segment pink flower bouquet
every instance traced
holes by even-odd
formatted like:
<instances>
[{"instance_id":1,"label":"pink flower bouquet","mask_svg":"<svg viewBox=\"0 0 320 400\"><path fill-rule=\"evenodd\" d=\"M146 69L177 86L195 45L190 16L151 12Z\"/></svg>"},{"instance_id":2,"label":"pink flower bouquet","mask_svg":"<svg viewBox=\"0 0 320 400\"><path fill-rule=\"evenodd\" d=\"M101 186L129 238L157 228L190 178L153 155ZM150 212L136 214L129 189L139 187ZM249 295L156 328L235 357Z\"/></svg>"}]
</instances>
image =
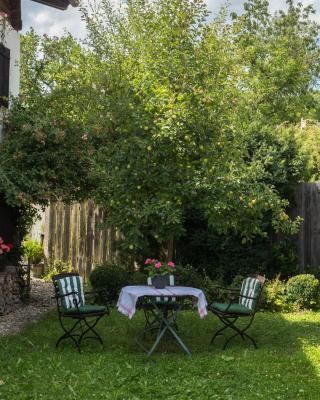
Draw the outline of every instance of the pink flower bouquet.
<instances>
[{"instance_id":1,"label":"pink flower bouquet","mask_svg":"<svg viewBox=\"0 0 320 400\"><path fill-rule=\"evenodd\" d=\"M173 274L175 270L175 266L174 262L170 261L166 262L162 262L156 259L147 258L145 261L145 264L148 270L149 274L150 277L154 277L156 275L169 275Z\"/></svg>"}]
</instances>

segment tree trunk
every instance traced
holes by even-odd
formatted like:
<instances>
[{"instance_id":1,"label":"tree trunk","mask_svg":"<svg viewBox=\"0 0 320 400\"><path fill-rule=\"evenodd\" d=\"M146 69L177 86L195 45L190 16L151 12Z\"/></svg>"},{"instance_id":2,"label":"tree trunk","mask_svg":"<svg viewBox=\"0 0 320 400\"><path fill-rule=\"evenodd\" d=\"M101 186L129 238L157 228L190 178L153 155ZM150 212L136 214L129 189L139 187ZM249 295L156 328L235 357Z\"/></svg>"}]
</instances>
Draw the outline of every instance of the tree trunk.
<instances>
[{"instance_id":1,"label":"tree trunk","mask_svg":"<svg viewBox=\"0 0 320 400\"><path fill-rule=\"evenodd\" d=\"M167 246L167 250L166 255L167 261L172 261L173 257L174 245L174 237L175 236L171 235L168 241Z\"/></svg>"}]
</instances>

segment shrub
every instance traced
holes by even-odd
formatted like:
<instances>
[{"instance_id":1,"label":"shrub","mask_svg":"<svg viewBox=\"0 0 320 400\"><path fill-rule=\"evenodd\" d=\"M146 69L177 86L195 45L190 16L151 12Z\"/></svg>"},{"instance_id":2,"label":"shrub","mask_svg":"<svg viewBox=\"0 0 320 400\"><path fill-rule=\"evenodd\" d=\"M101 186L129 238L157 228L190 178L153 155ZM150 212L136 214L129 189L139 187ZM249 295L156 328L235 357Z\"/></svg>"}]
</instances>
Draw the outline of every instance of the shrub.
<instances>
[{"instance_id":1,"label":"shrub","mask_svg":"<svg viewBox=\"0 0 320 400\"><path fill-rule=\"evenodd\" d=\"M176 268L176 281L179 286L189 286L201 288L203 284L203 279L204 274L202 274L195 269L192 265L186 264L188 265L177 265Z\"/></svg>"},{"instance_id":2,"label":"shrub","mask_svg":"<svg viewBox=\"0 0 320 400\"><path fill-rule=\"evenodd\" d=\"M203 271L201 272L197 270L191 265L187 264L188 265L176 265L176 279L177 285L182 286L188 286L198 288L203 290L209 303L214 300L221 300L221 293L217 286L222 286L221 281L213 280Z\"/></svg>"},{"instance_id":3,"label":"shrub","mask_svg":"<svg viewBox=\"0 0 320 400\"><path fill-rule=\"evenodd\" d=\"M242 283L245 278L243 275L236 275L233 279L230 285L230 288L233 288L238 289L239 287L239 291L241 289L242 285Z\"/></svg>"},{"instance_id":4,"label":"shrub","mask_svg":"<svg viewBox=\"0 0 320 400\"><path fill-rule=\"evenodd\" d=\"M297 249L294 243L288 239L286 240L282 240L272 246L272 255L268 269L269 275L273 276L279 272L283 278L288 278L298 274L298 260Z\"/></svg>"},{"instance_id":5,"label":"shrub","mask_svg":"<svg viewBox=\"0 0 320 400\"><path fill-rule=\"evenodd\" d=\"M43 279L48 280L48 281L52 279L52 276L65 272L77 272L77 269L73 267L71 263L69 262L65 262L61 260L52 260L54 259L50 260L49 261L46 266L46 273Z\"/></svg>"},{"instance_id":6,"label":"shrub","mask_svg":"<svg viewBox=\"0 0 320 400\"><path fill-rule=\"evenodd\" d=\"M97 265L91 273L89 279L93 289L98 290L102 289L108 291L108 299L112 302L117 301L119 293L122 287L127 285L130 281L130 277L129 273L120 266L113 263L105 263L100 265Z\"/></svg>"},{"instance_id":7,"label":"shrub","mask_svg":"<svg viewBox=\"0 0 320 400\"><path fill-rule=\"evenodd\" d=\"M297 275L289 279L287 283L287 298L289 302L295 306L300 309L307 308L307 309L314 308L318 304L319 296L318 292L319 290L319 281L314 275L308 274L300 274L302 275Z\"/></svg>"},{"instance_id":8,"label":"shrub","mask_svg":"<svg viewBox=\"0 0 320 400\"><path fill-rule=\"evenodd\" d=\"M286 283L280 280L280 274L276 278L270 281L266 282L264 289L262 293L262 302L261 300L262 307L270 311L289 311L290 307L289 308L286 292Z\"/></svg>"},{"instance_id":9,"label":"shrub","mask_svg":"<svg viewBox=\"0 0 320 400\"><path fill-rule=\"evenodd\" d=\"M175 259L178 264L186 265L190 264L202 275L204 270L206 275L215 280L223 280L225 285L229 285L237 274L245 276L255 273L265 273L267 270L267 265L270 260L270 240L266 238L256 238L251 242L243 243L242 238L232 234L222 235L218 234L214 228L208 226L208 222L204 214L198 208L192 208L186 212L184 225L185 231L184 236L177 240L176 247L176 255Z\"/></svg>"},{"instance_id":10,"label":"shrub","mask_svg":"<svg viewBox=\"0 0 320 400\"><path fill-rule=\"evenodd\" d=\"M44 252L43 245L37 241L29 239L26 239L23 243L23 254L24 258L28 260L33 264L37 264L44 260Z\"/></svg>"},{"instance_id":11,"label":"shrub","mask_svg":"<svg viewBox=\"0 0 320 400\"><path fill-rule=\"evenodd\" d=\"M146 285L147 283L147 281L148 275L142 272L136 271L130 275L129 284L132 285Z\"/></svg>"}]
</instances>

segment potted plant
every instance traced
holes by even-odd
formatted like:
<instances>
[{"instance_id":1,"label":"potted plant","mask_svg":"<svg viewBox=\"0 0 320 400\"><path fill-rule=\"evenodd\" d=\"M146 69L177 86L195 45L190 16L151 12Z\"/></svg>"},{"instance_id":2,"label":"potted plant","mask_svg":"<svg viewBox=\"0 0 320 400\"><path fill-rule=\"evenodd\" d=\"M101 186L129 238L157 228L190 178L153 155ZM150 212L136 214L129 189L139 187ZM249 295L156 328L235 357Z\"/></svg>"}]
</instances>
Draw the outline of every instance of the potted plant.
<instances>
[{"instance_id":1,"label":"potted plant","mask_svg":"<svg viewBox=\"0 0 320 400\"><path fill-rule=\"evenodd\" d=\"M12 251L13 245L10 243L5 243L2 237L0 237L0 271L2 271L5 269L7 262L7 254Z\"/></svg>"},{"instance_id":2,"label":"potted plant","mask_svg":"<svg viewBox=\"0 0 320 400\"><path fill-rule=\"evenodd\" d=\"M37 241L29 239L28 239L23 242L23 250L24 258L28 260L28 263L32 265L31 269L32 273L33 278L39 278L42 276L44 268L43 259L44 261L44 252L43 245Z\"/></svg>"},{"instance_id":3,"label":"potted plant","mask_svg":"<svg viewBox=\"0 0 320 400\"><path fill-rule=\"evenodd\" d=\"M174 273L175 265L172 261L164 262L159 261L159 260L149 258L145 260L145 265L147 266L149 274L149 277L151 277L152 283L154 287L158 289L162 289L166 286L169 285L169 276L173 274Z\"/></svg>"}]
</instances>

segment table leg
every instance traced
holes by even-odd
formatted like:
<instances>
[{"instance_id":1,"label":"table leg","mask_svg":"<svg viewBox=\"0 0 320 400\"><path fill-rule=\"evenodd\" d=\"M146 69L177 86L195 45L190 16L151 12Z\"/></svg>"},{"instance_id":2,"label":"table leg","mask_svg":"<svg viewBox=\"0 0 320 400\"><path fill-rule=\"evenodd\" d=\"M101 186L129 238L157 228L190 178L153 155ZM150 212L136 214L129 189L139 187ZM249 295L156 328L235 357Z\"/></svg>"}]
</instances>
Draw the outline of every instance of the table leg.
<instances>
[{"instance_id":1,"label":"table leg","mask_svg":"<svg viewBox=\"0 0 320 400\"><path fill-rule=\"evenodd\" d=\"M147 329L144 329L143 333L139 335L136 339L137 343L141 346L148 355L151 356L158 346L163 336L167 330L169 331L183 350L186 353L191 357L191 353L187 347L174 329L173 326L175 323L177 313L181 310L181 306L171 315L168 320L168 311L166 308L160 309L154 302L154 307L157 315L159 316L160 324L157 336L155 341L150 350L147 350L142 344L139 339L140 336L144 337Z\"/></svg>"}]
</instances>

